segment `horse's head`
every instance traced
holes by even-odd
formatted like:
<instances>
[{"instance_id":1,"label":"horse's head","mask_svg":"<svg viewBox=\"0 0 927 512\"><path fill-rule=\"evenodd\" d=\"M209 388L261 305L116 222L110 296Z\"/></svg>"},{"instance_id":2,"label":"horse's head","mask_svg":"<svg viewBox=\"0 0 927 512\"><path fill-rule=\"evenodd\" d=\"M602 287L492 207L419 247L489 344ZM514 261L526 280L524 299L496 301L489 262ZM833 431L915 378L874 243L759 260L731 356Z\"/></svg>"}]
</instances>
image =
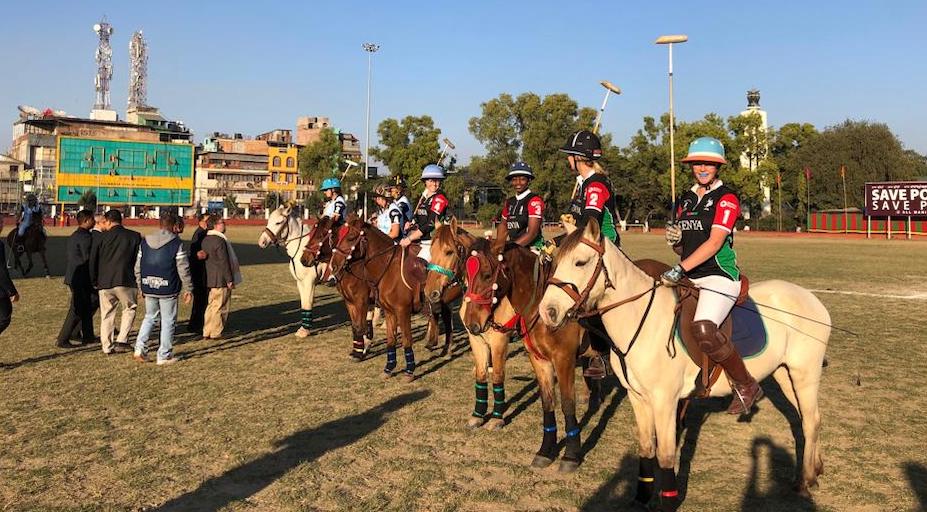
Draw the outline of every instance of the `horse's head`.
<instances>
[{"instance_id":1,"label":"horse's head","mask_svg":"<svg viewBox=\"0 0 927 512\"><path fill-rule=\"evenodd\" d=\"M275 244L279 244L285 242L289 235L289 222L291 217L294 213L293 209L288 205L281 205L269 214L268 221L258 240L258 245L263 249Z\"/></svg>"},{"instance_id":2,"label":"horse's head","mask_svg":"<svg viewBox=\"0 0 927 512\"><path fill-rule=\"evenodd\" d=\"M506 270L503 254L507 238L507 231L501 223L495 238L491 240L482 239L471 245L471 251L465 262L465 271L467 290L465 296L466 308L462 318L465 328L472 334L483 333L489 326L490 320L496 307L511 287L511 272Z\"/></svg>"},{"instance_id":3,"label":"horse's head","mask_svg":"<svg viewBox=\"0 0 927 512\"><path fill-rule=\"evenodd\" d=\"M341 227L337 231L330 261L330 268L333 276L338 276L343 272L346 265L352 260L361 260L366 256L365 232L368 228L363 220L352 214Z\"/></svg>"},{"instance_id":4,"label":"horse's head","mask_svg":"<svg viewBox=\"0 0 927 512\"><path fill-rule=\"evenodd\" d=\"M590 219L583 230L575 229L563 240L556 255L554 275L550 279L538 307L541 320L548 326L558 327L566 320L582 310L595 305L604 294L608 271L603 276L605 243L596 220Z\"/></svg>"},{"instance_id":5,"label":"horse's head","mask_svg":"<svg viewBox=\"0 0 927 512\"><path fill-rule=\"evenodd\" d=\"M325 262L330 258L333 244L332 218L323 215L316 223L309 235L302 255L300 259L301 264L306 267L310 267L320 262Z\"/></svg>"},{"instance_id":6,"label":"horse's head","mask_svg":"<svg viewBox=\"0 0 927 512\"><path fill-rule=\"evenodd\" d=\"M439 226L433 233L431 251L431 261L428 266L428 273L424 287L425 297L432 303L439 302L445 290L451 285L459 282L461 271L462 263L466 256L467 248L472 241L468 235L464 240L462 234L458 234L458 226L456 218L452 218L450 223Z\"/></svg>"}]
</instances>

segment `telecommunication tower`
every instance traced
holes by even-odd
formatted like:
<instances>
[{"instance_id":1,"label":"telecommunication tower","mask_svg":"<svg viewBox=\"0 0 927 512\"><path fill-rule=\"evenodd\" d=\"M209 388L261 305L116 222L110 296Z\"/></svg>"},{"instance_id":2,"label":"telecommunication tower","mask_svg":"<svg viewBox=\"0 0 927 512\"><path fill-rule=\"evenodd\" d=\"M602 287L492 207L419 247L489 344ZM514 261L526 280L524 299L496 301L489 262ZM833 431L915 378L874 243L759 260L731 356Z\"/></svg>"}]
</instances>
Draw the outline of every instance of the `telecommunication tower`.
<instances>
[{"instance_id":1,"label":"telecommunication tower","mask_svg":"<svg viewBox=\"0 0 927 512\"><path fill-rule=\"evenodd\" d=\"M128 109L131 110L147 107L147 67L148 59L147 44L144 39L142 31L140 30L134 33L129 45L130 67L130 73L128 103Z\"/></svg>"},{"instance_id":2,"label":"telecommunication tower","mask_svg":"<svg viewBox=\"0 0 927 512\"><path fill-rule=\"evenodd\" d=\"M95 78L95 103L91 115L91 119L110 119L115 120L116 114L111 108L110 99L110 84L113 72L112 59L112 49L110 43L110 37L114 30L105 17L101 21L93 25L93 30L97 33L99 40L95 58L97 65L97 72Z\"/></svg>"}]
</instances>

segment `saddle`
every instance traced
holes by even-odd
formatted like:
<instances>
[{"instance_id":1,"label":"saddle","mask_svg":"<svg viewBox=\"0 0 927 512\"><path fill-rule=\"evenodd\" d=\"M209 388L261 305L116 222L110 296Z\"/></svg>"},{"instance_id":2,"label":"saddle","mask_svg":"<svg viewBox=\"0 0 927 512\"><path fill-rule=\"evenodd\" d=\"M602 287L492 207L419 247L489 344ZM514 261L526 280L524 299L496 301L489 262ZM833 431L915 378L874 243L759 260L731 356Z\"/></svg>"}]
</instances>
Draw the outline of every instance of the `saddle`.
<instances>
[{"instance_id":1,"label":"saddle","mask_svg":"<svg viewBox=\"0 0 927 512\"><path fill-rule=\"evenodd\" d=\"M403 250L402 259L402 278L405 284L412 288L414 298L413 307L415 311L419 311L422 307L424 286L427 276L427 262L423 259L417 256L421 249L420 244L411 244Z\"/></svg>"},{"instance_id":2,"label":"saddle","mask_svg":"<svg viewBox=\"0 0 927 512\"><path fill-rule=\"evenodd\" d=\"M679 333L687 353L694 363L701 369L696 381L696 387L691 397L704 398L710 394L711 388L721 375L723 369L703 353L694 337L692 330L692 325L700 292L688 278L683 278L682 285L673 288L677 295L676 318L667 345L669 351L673 345L677 324ZM655 280L660 279L663 272L669 269L669 265L653 260L638 260L633 263ZM742 273L741 278L741 289L735 303L740 306L746 301L749 291L749 279ZM733 341L732 335L733 327L732 314L728 316L719 328L728 339Z\"/></svg>"}]
</instances>

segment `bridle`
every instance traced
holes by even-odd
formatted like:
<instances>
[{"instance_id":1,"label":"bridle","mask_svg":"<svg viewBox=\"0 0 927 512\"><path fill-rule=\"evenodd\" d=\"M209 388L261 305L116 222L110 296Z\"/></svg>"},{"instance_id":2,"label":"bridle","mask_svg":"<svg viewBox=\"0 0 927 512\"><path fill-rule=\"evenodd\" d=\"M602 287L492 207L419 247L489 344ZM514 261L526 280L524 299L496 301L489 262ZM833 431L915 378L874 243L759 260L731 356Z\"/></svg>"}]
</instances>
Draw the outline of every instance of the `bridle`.
<instances>
[{"instance_id":1,"label":"bridle","mask_svg":"<svg viewBox=\"0 0 927 512\"><path fill-rule=\"evenodd\" d=\"M336 244L332 248L332 257L329 268L334 268L335 254L341 254L345 259L344 263L332 274L336 281L340 281L341 277L350 266L352 259L363 263L364 276L358 276L351 271L351 274L363 280L373 289L377 289L380 282L389 270L392 262L400 248L394 243L378 252L371 255L366 254L367 248L369 244L365 230L372 227L366 225L363 230L348 224L341 226ZM367 274L367 264L377 258L387 254L391 255L389 260L380 274L375 280L371 280ZM342 245L352 231L358 231L359 235L348 250L342 249ZM355 251L359 248L358 257L354 257Z\"/></svg>"},{"instance_id":2,"label":"bridle","mask_svg":"<svg viewBox=\"0 0 927 512\"><path fill-rule=\"evenodd\" d=\"M278 250L285 249L289 243L300 240L312 234L314 229L310 230L309 233L303 234L302 231L303 226L300 221L300 235L293 238L289 238L290 232L290 221L291 217L288 213L277 225L278 227L276 233L266 226L263 231L271 240L272 243ZM294 253L294 257L287 254L292 269L295 275L297 275L296 270L295 260L298 253ZM286 230L285 235L283 230Z\"/></svg>"},{"instance_id":3,"label":"bridle","mask_svg":"<svg viewBox=\"0 0 927 512\"><path fill-rule=\"evenodd\" d=\"M305 265L305 257L308 255L312 260L312 265L318 274L318 266L321 262L319 260L320 255L325 244L328 243L330 248L332 247L332 230L330 226L318 240L315 240L315 236L322 221L319 220L309 233L307 244L303 251L302 263Z\"/></svg>"},{"instance_id":4,"label":"bridle","mask_svg":"<svg viewBox=\"0 0 927 512\"><path fill-rule=\"evenodd\" d=\"M453 265L454 270L434 263L428 263L426 266L427 271L442 275L447 278L439 291L442 297L449 287L459 286L466 291L466 287L462 280L462 276L463 268L462 264L465 260L466 251L466 247L455 238L451 237L457 259ZM432 252L434 252L434 245L432 245Z\"/></svg>"},{"instance_id":5,"label":"bridle","mask_svg":"<svg viewBox=\"0 0 927 512\"><path fill-rule=\"evenodd\" d=\"M493 270L492 276L488 281L491 285L485 289L478 291L473 287L481 264L479 251L473 250L466 260L466 266L468 289L464 297L465 302L476 305L488 311L488 315L479 332L470 334L481 334L490 328L502 332L512 332L514 328L500 324L495 321L495 311L501 301L498 295L500 288L499 283L500 273L505 279L509 279L509 274L505 269L504 257L501 252L497 257L498 263ZM486 256L487 261L491 261L491 257ZM465 323L465 327L469 332L469 327Z\"/></svg>"}]
</instances>

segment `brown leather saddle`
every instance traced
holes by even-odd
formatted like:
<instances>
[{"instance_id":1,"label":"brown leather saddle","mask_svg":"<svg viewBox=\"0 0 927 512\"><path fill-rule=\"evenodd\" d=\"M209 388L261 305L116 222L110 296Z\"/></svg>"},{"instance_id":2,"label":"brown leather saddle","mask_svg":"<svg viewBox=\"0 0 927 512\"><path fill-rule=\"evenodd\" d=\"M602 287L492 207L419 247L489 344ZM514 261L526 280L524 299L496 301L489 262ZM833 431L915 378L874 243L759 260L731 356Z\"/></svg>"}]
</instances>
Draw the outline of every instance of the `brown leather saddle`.
<instances>
[{"instance_id":1,"label":"brown leather saddle","mask_svg":"<svg viewBox=\"0 0 927 512\"><path fill-rule=\"evenodd\" d=\"M413 304L414 311L420 311L423 301L423 292L424 286L427 276L427 261L417 256L421 250L420 244L412 244L405 248L402 257L402 267L401 269L403 281L412 289L414 299Z\"/></svg>"},{"instance_id":2,"label":"brown leather saddle","mask_svg":"<svg viewBox=\"0 0 927 512\"><path fill-rule=\"evenodd\" d=\"M692 325L698 301L699 291L689 279L684 278L681 285L675 288L677 300L674 325L667 343L667 350L675 351L676 324L679 324L679 333L687 353L694 363L701 369L695 383L696 387L690 397L703 398L710 394L711 388L721 375L722 369L703 353L694 337L692 330ZM662 273L669 269L669 265L653 260L639 260L634 263L653 278L659 280ZM749 279L741 273L741 289L735 304L741 304L746 300L749 290ZM733 328L732 315L728 315L720 327L721 332L731 341Z\"/></svg>"}]
</instances>

